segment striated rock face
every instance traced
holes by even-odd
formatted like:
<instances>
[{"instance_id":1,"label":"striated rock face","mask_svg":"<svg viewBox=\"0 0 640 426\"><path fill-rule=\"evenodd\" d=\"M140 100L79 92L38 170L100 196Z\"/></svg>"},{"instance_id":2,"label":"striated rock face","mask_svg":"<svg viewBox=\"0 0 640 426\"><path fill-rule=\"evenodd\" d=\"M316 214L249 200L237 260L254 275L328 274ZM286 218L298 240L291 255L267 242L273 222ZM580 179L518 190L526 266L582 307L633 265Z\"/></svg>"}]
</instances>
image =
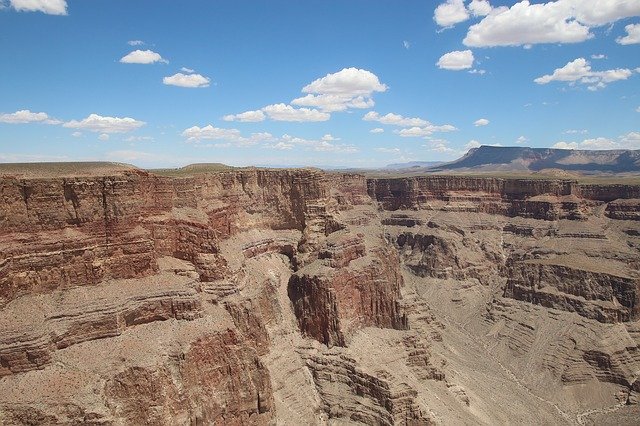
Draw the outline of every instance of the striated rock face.
<instances>
[{"instance_id":1,"label":"striated rock face","mask_svg":"<svg viewBox=\"0 0 640 426\"><path fill-rule=\"evenodd\" d=\"M640 272L639 186L630 184L586 184L564 179L511 179L444 176L375 179L356 174L326 173L314 169L284 170L241 169L160 175L118 166L93 173L43 176L15 174L0 177L0 422L4 424L469 424L569 424L638 402L640 390Z\"/></svg>"},{"instance_id":2,"label":"striated rock face","mask_svg":"<svg viewBox=\"0 0 640 426\"><path fill-rule=\"evenodd\" d=\"M383 247L369 247L370 254L365 255L366 249L362 237L345 236L335 243L328 243L326 249L320 251L320 259L300 270L290 278L288 291L301 331L306 334L329 346L346 346L346 335L362 327L373 326L385 328L405 329L409 326L399 306L402 277L399 268L399 262L394 252Z\"/></svg>"},{"instance_id":3,"label":"striated rock face","mask_svg":"<svg viewBox=\"0 0 640 426\"><path fill-rule=\"evenodd\" d=\"M505 296L552 308L575 312L585 317L595 319L601 322L624 322L636 320L640 311L640 278L626 277L603 272L596 272L578 268L544 262L527 261L515 263L509 270Z\"/></svg>"}]
</instances>

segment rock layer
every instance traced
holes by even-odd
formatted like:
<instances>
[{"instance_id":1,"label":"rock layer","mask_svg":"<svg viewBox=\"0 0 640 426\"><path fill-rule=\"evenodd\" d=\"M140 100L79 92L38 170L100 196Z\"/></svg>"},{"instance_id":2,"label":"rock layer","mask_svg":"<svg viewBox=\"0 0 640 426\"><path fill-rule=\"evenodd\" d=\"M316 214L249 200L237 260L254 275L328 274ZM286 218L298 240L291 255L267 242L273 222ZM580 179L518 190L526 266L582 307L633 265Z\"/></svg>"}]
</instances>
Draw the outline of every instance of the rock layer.
<instances>
[{"instance_id":1,"label":"rock layer","mask_svg":"<svg viewBox=\"0 0 640 426\"><path fill-rule=\"evenodd\" d=\"M95 173L33 177L28 174L0 177L0 423L11 424L319 424L347 422L367 424L520 423L537 418L546 423L570 423L589 416L587 407L612 408L615 401L638 402L640 249L639 186L630 184L588 184L562 179L517 179L438 176L381 179L309 169L291 170L233 169L162 176L127 167ZM496 398L511 398L517 412L502 411Z\"/></svg>"}]
</instances>

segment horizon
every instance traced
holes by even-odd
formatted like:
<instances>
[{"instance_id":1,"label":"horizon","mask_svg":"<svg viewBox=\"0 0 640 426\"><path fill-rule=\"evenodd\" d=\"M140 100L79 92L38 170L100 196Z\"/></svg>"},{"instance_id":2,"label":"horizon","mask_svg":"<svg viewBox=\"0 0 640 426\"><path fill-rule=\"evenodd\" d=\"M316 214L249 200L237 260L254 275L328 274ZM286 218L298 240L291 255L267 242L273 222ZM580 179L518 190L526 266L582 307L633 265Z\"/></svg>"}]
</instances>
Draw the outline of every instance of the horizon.
<instances>
[{"instance_id":1,"label":"horizon","mask_svg":"<svg viewBox=\"0 0 640 426\"><path fill-rule=\"evenodd\" d=\"M9 60L0 83L0 163L101 161L133 164L142 168L175 168L197 163L221 163L232 166L370 168L415 161L454 161L476 146L491 146L599 150L640 149L640 0L526 2L473 0L397 3L385 1L227 1L151 2L52 0L0 0L0 48Z\"/></svg>"}]
</instances>

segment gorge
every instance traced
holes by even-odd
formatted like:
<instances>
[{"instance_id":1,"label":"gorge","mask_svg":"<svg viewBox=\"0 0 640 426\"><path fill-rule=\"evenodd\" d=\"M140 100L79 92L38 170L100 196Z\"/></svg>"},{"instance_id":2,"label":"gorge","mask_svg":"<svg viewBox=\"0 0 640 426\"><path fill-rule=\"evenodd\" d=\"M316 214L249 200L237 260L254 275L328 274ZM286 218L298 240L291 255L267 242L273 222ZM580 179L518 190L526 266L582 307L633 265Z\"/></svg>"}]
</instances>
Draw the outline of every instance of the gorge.
<instances>
[{"instance_id":1,"label":"gorge","mask_svg":"<svg viewBox=\"0 0 640 426\"><path fill-rule=\"evenodd\" d=\"M246 169L194 167L161 174L124 165L101 163L74 167L0 168L0 424L409 424L633 424L640 412L640 185L631 180L443 175L380 177L306 169Z\"/></svg>"}]
</instances>

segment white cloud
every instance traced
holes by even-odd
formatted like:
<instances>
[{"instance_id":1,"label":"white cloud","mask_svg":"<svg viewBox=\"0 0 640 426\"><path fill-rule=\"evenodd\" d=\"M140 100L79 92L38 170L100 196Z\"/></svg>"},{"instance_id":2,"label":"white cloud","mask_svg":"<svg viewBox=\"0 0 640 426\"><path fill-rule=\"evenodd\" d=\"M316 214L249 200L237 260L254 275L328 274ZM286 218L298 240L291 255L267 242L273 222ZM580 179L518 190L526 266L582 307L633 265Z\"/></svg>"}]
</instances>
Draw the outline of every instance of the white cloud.
<instances>
[{"instance_id":1,"label":"white cloud","mask_svg":"<svg viewBox=\"0 0 640 426\"><path fill-rule=\"evenodd\" d=\"M603 71L592 71L590 64L585 58L578 58L573 61L568 63L561 68L554 70L553 74L541 76L535 79L534 82L541 85L556 81L568 82L571 84L579 83L588 85L588 89L594 91L606 87L606 84L620 80L627 80L634 72L628 69L615 69Z\"/></svg>"},{"instance_id":2,"label":"white cloud","mask_svg":"<svg viewBox=\"0 0 640 426\"><path fill-rule=\"evenodd\" d=\"M607 57L606 55L602 54L592 54L591 57L593 59L597 59L595 60L602 59L606 59Z\"/></svg>"},{"instance_id":3,"label":"white cloud","mask_svg":"<svg viewBox=\"0 0 640 426\"><path fill-rule=\"evenodd\" d=\"M384 129L382 128L374 128L370 130L370 133L377 134L384 133ZM639 110L640 112L640 108L639 106Z\"/></svg>"},{"instance_id":4,"label":"white cloud","mask_svg":"<svg viewBox=\"0 0 640 426\"><path fill-rule=\"evenodd\" d=\"M281 103L267 106L261 109L271 119L275 121L306 122L328 121L330 117L330 114L314 109L304 108L293 108L292 106Z\"/></svg>"},{"instance_id":5,"label":"white cloud","mask_svg":"<svg viewBox=\"0 0 640 426\"><path fill-rule=\"evenodd\" d=\"M374 92L383 92L387 90L387 86L381 83L376 75L367 70L357 69L353 68L346 68L338 72L331 74L327 74L326 76L314 81L302 89L302 93L329 94L338 94L354 96L362 95L363 96L369 96Z\"/></svg>"},{"instance_id":6,"label":"white cloud","mask_svg":"<svg viewBox=\"0 0 640 426\"><path fill-rule=\"evenodd\" d=\"M18 11L33 12L42 12L46 14L57 15L67 15L67 4L65 0L10 0L10 3L13 8Z\"/></svg>"},{"instance_id":7,"label":"white cloud","mask_svg":"<svg viewBox=\"0 0 640 426\"><path fill-rule=\"evenodd\" d=\"M473 148L477 148L481 146L480 142L479 142L476 140L471 140L466 144L465 144L463 148L465 152Z\"/></svg>"},{"instance_id":8,"label":"white cloud","mask_svg":"<svg viewBox=\"0 0 640 426\"><path fill-rule=\"evenodd\" d=\"M469 13L466 8L463 0L448 0L438 6L437 6L434 12L434 19L439 26L444 27L450 27L458 23L466 21L469 17Z\"/></svg>"},{"instance_id":9,"label":"white cloud","mask_svg":"<svg viewBox=\"0 0 640 426\"><path fill-rule=\"evenodd\" d=\"M326 134L320 139L323 141L329 142L333 141L337 141L341 140L341 138L337 138L330 134Z\"/></svg>"},{"instance_id":10,"label":"white cloud","mask_svg":"<svg viewBox=\"0 0 640 426\"><path fill-rule=\"evenodd\" d=\"M472 68L474 60L473 54L471 50L466 50L464 51L453 51L445 54L441 56L437 63L437 66L442 69L453 70L462 70Z\"/></svg>"},{"instance_id":11,"label":"white cloud","mask_svg":"<svg viewBox=\"0 0 640 426\"><path fill-rule=\"evenodd\" d=\"M77 129L87 130L95 132L108 133L126 133L137 129L145 125L147 123L127 117L121 118L116 117L102 116L95 114L90 114L88 117L80 121L74 120L64 123L62 127Z\"/></svg>"},{"instance_id":12,"label":"white cloud","mask_svg":"<svg viewBox=\"0 0 640 426\"><path fill-rule=\"evenodd\" d=\"M403 137L426 137L436 132L448 132L457 130L455 127L449 124L441 125L434 125L426 120L419 118L408 118L398 114L390 113L383 116L373 110L363 116L363 121L376 121L382 123L382 124L393 125L406 128L394 132Z\"/></svg>"},{"instance_id":13,"label":"white cloud","mask_svg":"<svg viewBox=\"0 0 640 426\"><path fill-rule=\"evenodd\" d=\"M150 142L154 141L154 137L148 136L128 136L127 138L123 139L124 142L128 142L132 143L137 142Z\"/></svg>"},{"instance_id":14,"label":"white cloud","mask_svg":"<svg viewBox=\"0 0 640 426\"><path fill-rule=\"evenodd\" d=\"M8 113L0 114L0 123L19 124L36 123L53 124L51 125L61 124L61 121L54 119L50 117L46 113L42 112L32 112L29 110L19 110L13 113Z\"/></svg>"},{"instance_id":15,"label":"white cloud","mask_svg":"<svg viewBox=\"0 0 640 426\"><path fill-rule=\"evenodd\" d=\"M475 74L484 75L486 72L486 70L482 69L472 69L467 72L471 74Z\"/></svg>"},{"instance_id":16,"label":"white cloud","mask_svg":"<svg viewBox=\"0 0 640 426\"><path fill-rule=\"evenodd\" d=\"M131 40L127 42L128 45L133 46L140 46L145 44L144 41L138 40Z\"/></svg>"},{"instance_id":17,"label":"white cloud","mask_svg":"<svg viewBox=\"0 0 640 426\"><path fill-rule=\"evenodd\" d=\"M620 136L616 140L613 139L602 137L587 139L580 142L568 142L562 141L553 145L552 148L565 149L605 150L626 149L640 149L640 132L630 132Z\"/></svg>"},{"instance_id":18,"label":"white cloud","mask_svg":"<svg viewBox=\"0 0 640 426\"><path fill-rule=\"evenodd\" d=\"M545 3L532 4L528 1L521 1L510 7L501 7L495 8L479 23L471 26L463 42L468 46L481 47L530 45L540 43L574 43L581 42L593 37L590 28L599 26L614 22L620 19L640 15L640 2L625 0L558 0Z\"/></svg>"},{"instance_id":19,"label":"white cloud","mask_svg":"<svg viewBox=\"0 0 640 426\"><path fill-rule=\"evenodd\" d=\"M406 118L399 114L389 113L381 117L380 114L374 111L370 111L362 117L364 121L376 121L382 123L382 124L393 125L404 127L417 126L424 126L430 123L424 119L418 118Z\"/></svg>"},{"instance_id":20,"label":"white cloud","mask_svg":"<svg viewBox=\"0 0 640 426\"><path fill-rule=\"evenodd\" d=\"M528 138L522 135L516 139L516 143L518 144L522 144L528 142L529 140Z\"/></svg>"},{"instance_id":21,"label":"white cloud","mask_svg":"<svg viewBox=\"0 0 640 426\"><path fill-rule=\"evenodd\" d=\"M78 131L74 132L70 135L76 138L82 137L83 135L83 133Z\"/></svg>"},{"instance_id":22,"label":"white cloud","mask_svg":"<svg viewBox=\"0 0 640 426\"><path fill-rule=\"evenodd\" d=\"M180 71L190 74L195 73L195 70L190 68L185 67L181 67Z\"/></svg>"},{"instance_id":23,"label":"white cloud","mask_svg":"<svg viewBox=\"0 0 640 426\"><path fill-rule=\"evenodd\" d=\"M640 105L636 110L636 112L639 112L640 114Z\"/></svg>"},{"instance_id":24,"label":"white cloud","mask_svg":"<svg viewBox=\"0 0 640 426\"><path fill-rule=\"evenodd\" d=\"M171 85L180 87L191 88L204 88L209 87L210 81L208 77L203 76L199 74L190 74L176 73L175 75L169 76L163 78L163 84L167 85Z\"/></svg>"},{"instance_id":25,"label":"white cloud","mask_svg":"<svg viewBox=\"0 0 640 426\"><path fill-rule=\"evenodd\" d=\"M490 122L488 119L482 118L480 119L479 119L474 122L474 126L478 127L479 126L485 126L489 124Z\"/></svg>"},{"instance_id":26,"label":"white cloud","mask_svg":"<svg viewBox=\"0 0 640 426\"><path fill-rule=\"evenodd\" d=\"M379 148L374 148L374 151L383 153L396 154L400 153L402 151L398 148L389 148L381 147Z\"/></svg>"},{"instance_id":27,"label":"white cloud","mask_svg":"<svg viewBox=\"0 0 640 426\"><path fill-rule=\"evenodd\" d=\"M248 111L241 113L233 115L225 115L223 118L224 121L255 122L260 122L265 120L265 114L260 109L255 111Z\"/></svg>"},{"instance_id":28,"label":"white cloud","mask_svg":"<svg viewBox=\"0 0 640 426\"><path fill-rule=\"evenodd\" d=\"M408 50L409 48L410 50L411 45L409 41L405 40L404 39L403 44L404 48Z\"/></svg>"},{"instance_id":29,"label":"white cloud","mask_svg":"<svg viewBox=\"0 0 640 426\"><path fill-rule=\"evenodd\" d=\"M294 99L290 104L318 108L325 112L343 111L350 108L362 109L374 107L372 96L374 92L385 92L388 88L385 84L381 83L376 75L369 70L353 68L345 68L338 72L327 75L314 81L303 88L302 92L308 94L302 97Z\"/></svg>"},{"instance_id":30,"label":"white cloud","mask_svg":"<svg viewBox=\"0 0 640 426\"><path fill-rule=\"evenodd\" d=\"M347 94L323 94L319 95L307 94L309 95L292 100L291 104L298 106L316 107L320 109L324 112L335 112L344 111L350 108L359 109L364 109L373 107L375 104L372 98L365 96L358 96L354 97Z\"/></svg>"},{"instance_id":31,"label":"white cloud","mask_svg":"<svg viewBox=\"0 0 640 426\"><path fill-rule=\"evenodd\" d=\"M627 34L626 36L617 38L616 41L618 44L625 45L636 44L640 44L640 24L630 24L624 27Z\"/></svg>"},{"instance_id":32,"label":"white cloud","mask_svg":"<svg viewBox=\"0 0 640 426\"><path fill-rule=\"evenodd\" d=\"M359 151L356 147L348 144L336 143L339 139L330 134L326 134L318 139L308 139L291 136L286 134L278 138L266 132L260 133L253 133L248 137L243 136L241 132L237 129L233 129L217 128L211 125L203 127L194 126L183 131L182 136L197 146L202 147L225 148L233 146L241 147L254 146L260 144L263 148L279 150L290 150L299 147L308 150L318 152L351 153ZM204 144L201 142L206 140L221 141L220 143Z\"/></svg>"},{"instance_id":33,"label":"white cloud","mask_svg":"<svg viewBox=\"0 0 640 426\"><path fill-rule=\"evenodd\" d=\"M98 136L98 139L101 141L108 141L109 139L109 134L103 133Z\"/></svg>"},{"instance_id":34,"label":"white cloud","mask_svg":"<svg viewBox=\"0 0 640 426\"><path fill-rule=\"evenodd\" d=\"M422 145L430 151L446 154L452 154L457 152L448 146L448 141L440 139L429 141L427 145Z\"/></svg>"},{"instance_id":35,"label":"white cloud","mask_svg":"<svg viewBox=\"0 0 640 426\"><path fill-rule=\"evenodd\" d=\"M203 127L194 126L183 131L181 135L191 141L208 140L216 140L221 139L236 140L242 136L239 130L235 129L216 128L211 125Z\"/></svg>"},{"instance_id":36,"label":"white cloud","mask_svg":"<svg viewBox=\"0 0 640 426\"><path fill-rule=\"evenodd\" d=\"M458 129L451 125L444 125L438 126L430 124L422 127L417 127L405 128L394 132L403 137L428 137L437 132L450 132Z\"/></svg>"},{"instance_id":37,"label":"white cloud","mask_svg":"<svg viewBox=\"0 0 640 426\"><path fill-rule=\"evenodd\" d=\"M578 143L574 142L568 142L560 141L562 142L558 142L552 146L552 148L559 149L578 149Z\"/></svg>"},{"instance_id":38,"label":"white cloud","mask_svg":"<svg viewBox=\"0 0 640 426\"><path fill-rule=\"evenodd\" d=\"M330 120L330 113L352 109L364 109L374 107L374 102L372 97L375 92L384 92L389 88L380 81L376 75L369 71L352 67L343 69L335 73L331 73L308 84L301 91L306 95L292 100L290 104L280 103L265 106L258 111L250 111L235 115L231 114L223 117L226 121L239 121L240 116L257 121L261 118L260 113L265 113L268 118L277 121L293 121L297 122L320 121ZM292 105L298 106L303 108L296 108Z\"/></svg>"},{"instance_id":39,"label":"white cloud","mask_svg":"<svg viewBox=\"0 0 640 426\"><path fill-rule=\"evenodd\" d=\"M135 50L126 55L120 59L120 63L135 64L150 64L158 62L163 63L168 63L168 61L162 58L161 55L156 52L149 50Z\"/></svg>"},{"instance_id":40,"label":"white cloud","mask_svg":"<svg viewBox=\"0 0 640 426\"><path fill-rule=\"evenodd\" d=\"M473 0L469 3L468 10L475 16L486 16L493 10L488 0Z\"/></svg>"},{"instance_id":41,"label":"white cloud","mask_svg":"<svg viewBox=\"0 0 640 426\"><path fill-rule=\"evenodd\" d=\"M585 134L589 132L585 129L577 130L579 129L569 129L562 133L567 134Z\"/></svg>"},{"instance_id":42,"label":"white cloud","mask_svg":"<svg viewBox=\"0 0 640 426\"><path fill-rule=\"evenodd\" d=\"M281 150L288 150L293 149L296 147L302 147L308 150L319 152L348 153L358 152L358 149L354 145L340 144L335 144L334 141L339 140L330 135L324 135L320 140L312 139L308 139L296 137L286 134L266 145L265 148Z\"/></svg>"}]
</instances>

